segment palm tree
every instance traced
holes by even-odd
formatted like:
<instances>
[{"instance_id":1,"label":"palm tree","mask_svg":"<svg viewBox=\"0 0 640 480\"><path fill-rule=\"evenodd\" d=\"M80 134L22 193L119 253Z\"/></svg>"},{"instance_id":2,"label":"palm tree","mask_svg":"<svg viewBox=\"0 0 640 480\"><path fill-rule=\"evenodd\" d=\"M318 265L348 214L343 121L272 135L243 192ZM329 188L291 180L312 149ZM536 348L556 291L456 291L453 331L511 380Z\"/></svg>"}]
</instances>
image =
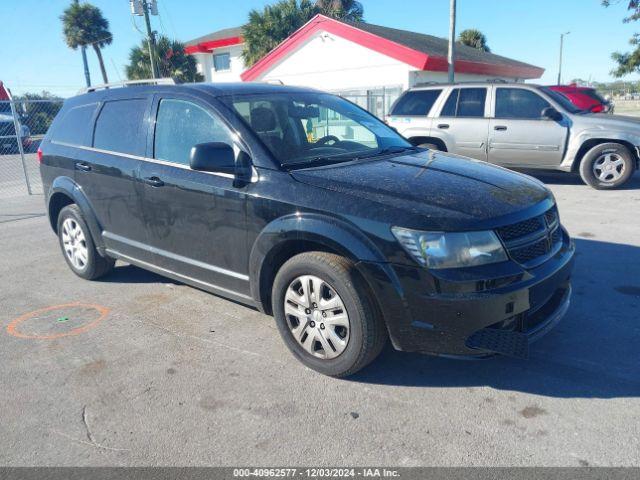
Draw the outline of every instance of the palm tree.
<instances>
[{"instance_id":1,"label":"palm tree","mask_svg":"<svg viewBox=\"0 0 640 480\"><path fill-rule=\"evenodd\" d=\"M459 33L458 39L458 43L460 43L485 52L489 52L491 51L487 43L487 38L483 33L476 29L467 29Z\"/></svg>"},{"instance_id":2,"label":"palm tree","mask_svg":"<svg viewBox=\"0 0 640 480\"><path fill-rule=\"evenodd\" d=\"M251 10L249 14L249 20L243 29L243 36L245 40L245 48L243 55L246 64L250 66L263 57L284 40L319 13L342 20L357 21L362 21L363 13L363 8L360 2L352 0L298 0L280 0L274 4L265 6L263 11Z\"/></svg>"},{"instance_id":3,"label":"palm tree","mask_svg":"<svg viewBox=\"0 0 640 480\"><path fill-rule=\"evenodd\" d=\"M171 77L181 82L196 82L203 81L204 77L197 72L196 63L194 57L185 53L185 48L184 44L176 40L171 40L165 36L160 36L156 42L154 54L160 76L165 77ZM125 67L127 76L130 80L151 78L151 66L147 41L143 40L141 45L132 48L129 55L129 64Z\"/></svg>"},{"instance_id":4,"label":"palm tree","mask_svg":"<svg viewBox=\"0 0 640 480\"><path fill-rule=\"evenodd\" d=\"M66 43L71 49L75 50L79 47L84 46L91 46L94 50L97 56L104 82L108 84L108 79L101 52L101 48L112 43L112 35L109 29L109 22L104 18L100 9L88 3L79 3L75 2L66 9L60 18L63 24L63 31Z\"/></svg>"},{"instance_id":5,"label":"palm tree","mask_svg":"<svg viewBox=\"0 0 640 480\"><path fill-rule=\"evenodd\" d=\"M360 2L353 0L317 0L316 5L320 12L324 15L334 18L350 21L358 22L363 21L363 7Z\"/></svg>"},{"instance_id":6,"label":"palm tree","mask_svg":"<svg viewBox=\"0 0 640 480\"><path fill-rule=\"evenodd\" d=\"M260 59L295 31L305 24L318 13L316 6L309 0L281 0L274 4L265 6L263 11L251 10L249 14L249 20L243 29L243 36L245 40L245 49L243 53L244 60L249 66Z\"/></svg>"}]
</instances>

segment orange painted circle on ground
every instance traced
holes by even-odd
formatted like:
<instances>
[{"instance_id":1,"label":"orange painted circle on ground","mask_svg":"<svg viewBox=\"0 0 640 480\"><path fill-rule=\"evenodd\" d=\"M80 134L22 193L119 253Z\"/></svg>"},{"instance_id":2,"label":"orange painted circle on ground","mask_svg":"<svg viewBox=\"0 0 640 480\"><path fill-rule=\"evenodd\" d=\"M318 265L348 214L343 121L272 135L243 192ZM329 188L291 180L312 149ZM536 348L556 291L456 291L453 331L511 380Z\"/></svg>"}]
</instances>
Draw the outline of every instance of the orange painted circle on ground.
<instances>
[{"instance_id":1,"label":"orange painted circle on ground","mask_svg":"<svg viewBox=\"0 0 640 480\"><path fill-rule=\"evenodd\" d=\"M24 314L10 322L6 329L8 334L18 338L29 339L48 340L77 335L85 332L97 326L109 313L110 309L101 305L89 304L85 304L79 302L67 304L56 305L29 312ZM61 314L70 309L83 310L92 310L97 313L97 317L89 320L70 330L57 333L44 334L24 333L18 329L20 326L33 319L41 319L41 317L49 315L57 310L61 310Z\"/></svg>"}]
</instances>

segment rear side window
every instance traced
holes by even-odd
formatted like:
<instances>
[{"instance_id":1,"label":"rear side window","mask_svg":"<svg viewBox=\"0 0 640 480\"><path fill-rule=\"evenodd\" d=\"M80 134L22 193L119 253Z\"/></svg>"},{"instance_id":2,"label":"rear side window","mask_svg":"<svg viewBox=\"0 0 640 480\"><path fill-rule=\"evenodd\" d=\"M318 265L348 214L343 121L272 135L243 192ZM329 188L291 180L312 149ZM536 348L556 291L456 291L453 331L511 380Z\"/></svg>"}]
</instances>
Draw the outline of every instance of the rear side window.
<instances>
[{"instance_id":1,"label":"rear side window","mask_svg":"<svg viewBox=\"0 0 640 480\"><path fill-rule=\"evenodd\" d=\"M67 111L56 125L52 129L51 137L52 141L65 143L80 146L89 146L89 132L92 119L98 104L94 103L75 107Z\"/></svg>"},{"instance_id":2,"label":"rear side window","mask_svg":"<svg viewBox=\"0 0 640 480\"><path fill-rule=\"evenodd\" d=\"M93 146L96 148L121 153L140 156L144 155L146 139L143 133L143 120L147 103L146 99L132 99L106 102L103 107L96 122Z\"/></svg>"},{"instance_id":3,"label":"rear side window","mask_svg":"<svg viewBox=\"0 0 640 480\"><path fill-rule=\"evenodd\" d=\"M193 146L201 143L214 142L220 142L233 145L233 141L229 130L220 120L204 109L192 102L174 99L163 99L160 103L158 109L154 142L154 158L178 164L189 165L190 161L190 152Z\"/></svg>"},{"instance_id":4,"label":"rear side window","mask_svg":"<svg viewBox=\"0 0 640 480\"><path fill-rule=\"evenodd\" d=\"M402 116L413 116L428 115L433 105L443 90L417 90L408 92L400 98L392 110L391 115Z\"/></svg>"},{"instance_id":5,"label":"rear side window","mask_svg":"<svg viewBox=\"0 0 640 480\"><path fill-rule=\"evenodd\" d=\"M449 96L444 106L440 115L442 117L462 117L481 118L485 116L486 88L465 88L461 89L454 89Z\"/></svg>"},{"instance_id":6,"label":"rear side window","mask_svg":"<svg viewBox=\"0 0 640 480\"><path fill-rule=\"evenodd\" d=\"M549 103L537 94L529 90L509 88L498 88L496 92L496 97L495 118L502 118L533 119L540 119L542 116L542 112L545 108L550 107Z\"/></svg>"}]
</instances>

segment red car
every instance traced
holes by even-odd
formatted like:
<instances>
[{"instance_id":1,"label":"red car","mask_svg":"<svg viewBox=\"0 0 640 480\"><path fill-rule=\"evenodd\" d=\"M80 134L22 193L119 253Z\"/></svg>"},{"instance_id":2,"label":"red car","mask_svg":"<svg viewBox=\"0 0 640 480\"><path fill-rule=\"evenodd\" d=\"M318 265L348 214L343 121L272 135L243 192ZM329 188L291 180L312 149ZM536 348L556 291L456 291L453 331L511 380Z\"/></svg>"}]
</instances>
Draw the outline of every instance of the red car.
<instances>
[{"instance_id":1,"label":"red car","mask_svg":"<svg viewBox=\"0 0 640 480\"><path fill-rule=\"evenodd\" d=\"M579 108L594 113L613 113L613 105L599 94L597 92L594 88L577 86L576 84L572 84L568 85L559 85L549 86L550 89L560 93L567 97L571 102Z\"/></svg>"}]
</instances>

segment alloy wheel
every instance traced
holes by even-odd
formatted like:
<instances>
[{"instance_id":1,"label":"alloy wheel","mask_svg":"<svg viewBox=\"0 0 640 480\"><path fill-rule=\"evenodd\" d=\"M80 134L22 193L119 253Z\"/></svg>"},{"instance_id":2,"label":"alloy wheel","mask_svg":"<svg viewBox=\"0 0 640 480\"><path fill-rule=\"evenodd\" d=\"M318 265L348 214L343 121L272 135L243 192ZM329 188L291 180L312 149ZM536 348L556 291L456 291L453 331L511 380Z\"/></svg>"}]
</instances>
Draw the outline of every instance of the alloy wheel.
<instances>
[{"instance_id":1,"label":"alloy wheel","mask_svg":"<svg viewBox=\"0 0 640 480\"><path fill-rule=\"evenodd\" d=\"M86 243L86 239L81 227L75 219L71 218L68 218L64 220L62 227L62 240L65 253L67 257L74 267L79 270L83 270L86 266L88 261L88 249Z\"/></svg>"},{"instance_id":2,"label":"alloy wheel","mask_svg":"<svg viewBox=\"0 0 640 480\"><path fill-rule=\"evenodd\" d=\"M622 177L625 171L625 162L621 156L612 152L604 153L596 159L593 165L593 173L598 180L608 183L616 181Z\"/></svg>"},{"instance_id":3,"label":"alloy wheel","mask_svg":"<svg viewBox=\"0 0 640 480\"><path fill-rule=\"evenodd\" d=\"M309 354L322 359L334 359L344 352L349 340L350 330L349 318L346 309L342 300L335 290L325 281L315 276L309 275L303 275L293 280L287 289L284 302L284 310L287 323L291 333L295 339Z\"/></svg>"}]
</instances>

